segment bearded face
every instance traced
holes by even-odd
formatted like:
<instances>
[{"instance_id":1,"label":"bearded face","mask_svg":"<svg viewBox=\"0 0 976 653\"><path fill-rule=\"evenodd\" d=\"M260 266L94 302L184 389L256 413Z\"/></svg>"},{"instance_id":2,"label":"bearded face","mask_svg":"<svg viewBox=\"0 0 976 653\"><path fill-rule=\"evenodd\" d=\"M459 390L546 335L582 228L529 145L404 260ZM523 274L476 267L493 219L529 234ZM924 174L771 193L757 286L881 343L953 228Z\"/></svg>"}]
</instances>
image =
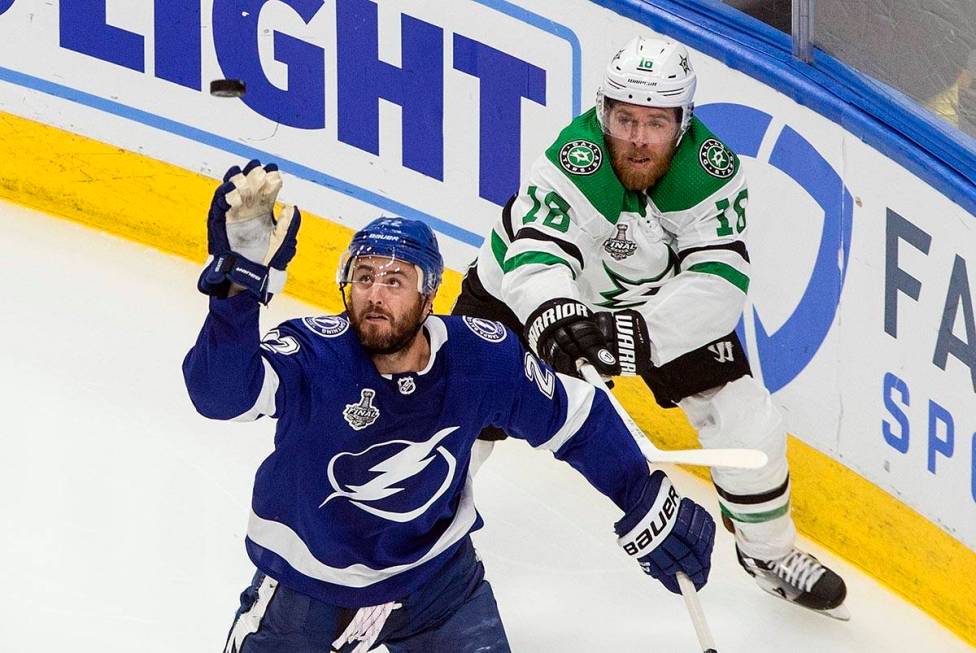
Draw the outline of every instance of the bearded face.
<instances>
[{"instance_id":1,"label":"bearded face","mask_svg":"<svg viewBox=\"0 0 976 653\"><path fill-rule=\"evenodd\" d=\"M397 314L383 306L367 301L358 305L354 303L349 306L350 323L357 334L364 349L371 355L388 355L398 352L410 345L419 331L426 317L426 302L424 297L417 293L414 304Z\"/></svg>"},{"instance_id":2,"label":"bearded face","mask_svg":"<svg viewBox=\"0 0 976 653\"><path fill-rule=\"evenodd\" d=\"M672 108L644 107L615 101L607 112L604 129L613 169L621 183L627 189L633 191L644 191L653 186L668 170L677 145L679 124L676 110Z\"/></svg>"},{"instance_id":3,"label":"bearded face","mask_svg":"<svg viewBox=\"0 0 976 653\"><path fill-rule=\"evenodd\" d=\"M347 305L350 322L364 349L372 355L389 355L400 351L409 346L417 335L430 310L430 299L418 291L418 272L414 266L378 257L363 257L357 259L351 267L351 277L348 282L350 286Z\"/></svg>"}]
</instances>

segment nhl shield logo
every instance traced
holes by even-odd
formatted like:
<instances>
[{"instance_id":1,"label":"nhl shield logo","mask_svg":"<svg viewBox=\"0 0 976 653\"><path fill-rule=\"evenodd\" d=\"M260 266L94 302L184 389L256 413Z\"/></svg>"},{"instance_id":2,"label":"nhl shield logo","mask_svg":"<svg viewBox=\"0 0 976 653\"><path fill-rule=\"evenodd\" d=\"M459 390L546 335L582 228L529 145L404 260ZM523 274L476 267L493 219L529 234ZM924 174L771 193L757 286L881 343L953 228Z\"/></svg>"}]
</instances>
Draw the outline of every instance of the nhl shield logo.
<instances>
[{"instance_id":1,"label":"nhl shield logo","mask_svg":"<svg viewBox=\"0 0 976 653\"><path fill-rule=\"evenodd\" d=\"M380 410L371 404L376 394L374 390L367 388L361 389L361 398L359 403L355 404L347 404L343 413L344 418L354 430L361 430L373 424L378 418L380 414Z\"/></svg>"},{"instance_id":2,"label":"nhl shield logo","mask_svg":"<svg viewBox=\"0 0 976 653\"><path fill-rule=\"evenodd\" d=\"M399 393L405 395L411 395L416 389L416 385L413 377L402 377L397 380Z\"/></svg>"},{"instance_id":3,"label":"nhl shield logo","mask_svg":"<svg viewBox=\"0 0 976 653\"><path fill-rule=\"evenodd\" d=\"M619 261L631 256L637 250L637 244L633 241L627 240L627 235L628 225L617 225L617 230L615 235L604 242L603 246L613 259Z\"/></svg>"}]
</instances>

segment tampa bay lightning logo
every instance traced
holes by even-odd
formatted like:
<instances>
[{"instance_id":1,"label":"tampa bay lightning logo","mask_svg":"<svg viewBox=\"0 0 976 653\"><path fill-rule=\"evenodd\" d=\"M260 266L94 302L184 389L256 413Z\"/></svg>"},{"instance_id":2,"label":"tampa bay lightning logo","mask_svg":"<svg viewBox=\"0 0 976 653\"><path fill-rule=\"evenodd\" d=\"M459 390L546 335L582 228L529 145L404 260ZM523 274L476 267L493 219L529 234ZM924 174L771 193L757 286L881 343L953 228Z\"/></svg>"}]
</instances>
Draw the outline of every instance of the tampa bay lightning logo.
<instances>
[{"instance_id":1,"label":"tampa bay lightning logo","mask_svg":"<svg viewBox=\"0 0 976 653\"><path fill-rule=\"evenodd\" d=\"M307 328L317 335L327 338L334 338L340 336L348 330L349 326L349 322L346 318L339 316L321 316L317 317L309 317L303 318L303 322Z\"/></svg>"},{"instance_id":2,"label":"tampa bay lightning logo","mask_svg":"<svg viewBox=\"0 0 976 653\"><path fill-rule=\"evenodd\" d=\"M463 320L470 330L483 339L489 342L497 343L503 341L507 335L507 331L504 326L497 322L490 320L465 316L464 315Z\"/></svg>"},{"instance_id":3,"label":"tampa bay lightning logo","mask_svg":"<svg viewBox=\"0 0 976 653\"><path fill-rule=\"evenodd\" d=\"M329 481L334 491L319 505L320 509L336 499L345 499L361 510L381 518L400 523L412 521L428 510L448 489L453 481L457 465L455 457L440 443L460 427L455 426L439 430L428 440L421 442L400 439L374 444L357 453L339 453L330 460L327 471Z\"/></svg>"},{"instance_id":4,"label":"tampa bay lightning logo","mask_svg":"<svg viewBox=\"0 0 976 653\"><path fill-rule=\"evenodd\" d=\"M805 289L792 315L773 333L768 333L757 311L753 307L752 316L755 332L755 351L749 351L750 363L761 371L764 383L772 393L789 384L809 364L826 338L835 318L846 273L851 244L853 202L851 194L836 171L811 143L788 125L784 124L769 152L768 164L786 175L802 188L824 211L822 231L814 265ZM772 123L772 116L755 108L732 103L716 103L696 108L696 116L702 118L713 132L740 156L756 158ZM747 343L741 319L737 329L741 342Z\"/></svg>"}]
</instances>

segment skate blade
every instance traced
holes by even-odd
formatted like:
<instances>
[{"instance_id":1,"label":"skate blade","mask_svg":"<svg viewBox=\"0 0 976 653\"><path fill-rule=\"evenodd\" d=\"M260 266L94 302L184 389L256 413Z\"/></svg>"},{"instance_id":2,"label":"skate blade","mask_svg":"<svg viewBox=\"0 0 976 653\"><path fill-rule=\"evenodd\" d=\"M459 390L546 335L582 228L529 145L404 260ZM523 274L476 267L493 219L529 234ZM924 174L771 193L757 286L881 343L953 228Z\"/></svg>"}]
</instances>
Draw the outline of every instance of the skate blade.
<instances>
[{"instance_id":1,"label":"skate blade","mask_svg":"<svg viewBox=\"0 0 976 653\"><path fill-rule=\"evenodd\" d=\"M846 605L842 604L834 608L824 610L811 608L804 606L789 599L773 587L757 580L759 586L769 594L792 605L844 622L851 620L851 614Z\"/></svg>"},{"instance_id":2,"label":"skate blade","mask_svg":"<svg viewBox=\"0 0 976 653\"><path fill-rule=\"evenodd\" d=\"M818 611L827 616L845 622L851 620L851 614L846 605L842 604L830 610L822 610Z\"/></svg>"}]
</instances>

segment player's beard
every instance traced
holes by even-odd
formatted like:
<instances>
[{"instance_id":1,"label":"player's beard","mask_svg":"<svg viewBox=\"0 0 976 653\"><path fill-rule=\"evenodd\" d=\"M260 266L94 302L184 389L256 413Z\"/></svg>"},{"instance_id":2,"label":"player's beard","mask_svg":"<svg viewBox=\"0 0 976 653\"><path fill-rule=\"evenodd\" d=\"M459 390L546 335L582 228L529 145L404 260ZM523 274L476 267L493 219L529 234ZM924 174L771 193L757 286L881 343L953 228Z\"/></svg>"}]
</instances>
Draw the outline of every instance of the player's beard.
<instances>
[{"instance_id":1,"label":"player's beard","mask_svg":"<svg viewBox=\"0 0 976 653\"><path fill-rule=\"evenodd\" d=\"M663 144L653 148L646 145L636 146L631 143L623 142L608 138L607 143L611 156L612 167L621 183L627 190L636 191L644 191L653 186L669 170L676 147L674 143ZM628 159L650 159L650 165L640 166Z\"/></svg>"},{"instance_id":2,"label":"player's beard","mask_svg":"<svg viewBox=\"0 0 976 653\"><path fill-rule=\"evenodd\" d=\"M420 296L416 305L398 318L385 309L368 303L359 311L350 305L349 310L350 321L364 349L371 355L390 355L402 350L410 345L419 331L425 318L426 297ZM368 323L364 317L369 313L379 313L386 316L387 320L378 324Z\"/></svg>"}]
</instances>

